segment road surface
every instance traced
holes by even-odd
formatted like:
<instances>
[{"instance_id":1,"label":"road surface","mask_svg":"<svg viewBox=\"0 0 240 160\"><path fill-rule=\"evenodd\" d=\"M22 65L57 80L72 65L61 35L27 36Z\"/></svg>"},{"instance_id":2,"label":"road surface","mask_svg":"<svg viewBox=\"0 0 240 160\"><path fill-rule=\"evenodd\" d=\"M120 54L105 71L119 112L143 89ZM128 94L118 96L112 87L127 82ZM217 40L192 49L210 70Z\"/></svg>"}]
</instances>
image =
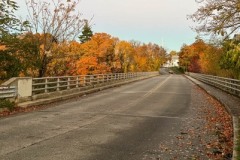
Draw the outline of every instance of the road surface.
<instances>
[{"instance_id":1,"label":"road surface","mask_svg":"<svg viewBox=\"0 0 240 160\"><path fill-rule=\"evenodd\" d=\"M175 140L174 134L179 134L186 124L192 118L189 114L191 107L195 100L191 98L193 90L194 84L182 75L163 75L160 76L105 90L78 98L70 101L57 104L50 108L29 113L20 114L5 118L0 118L0 160L7 160L75 160L114 160L167 159L169 155L165 155L160 151L164 148L163 143L168 142L173 144Z\"/></svg>"}]
</instances>

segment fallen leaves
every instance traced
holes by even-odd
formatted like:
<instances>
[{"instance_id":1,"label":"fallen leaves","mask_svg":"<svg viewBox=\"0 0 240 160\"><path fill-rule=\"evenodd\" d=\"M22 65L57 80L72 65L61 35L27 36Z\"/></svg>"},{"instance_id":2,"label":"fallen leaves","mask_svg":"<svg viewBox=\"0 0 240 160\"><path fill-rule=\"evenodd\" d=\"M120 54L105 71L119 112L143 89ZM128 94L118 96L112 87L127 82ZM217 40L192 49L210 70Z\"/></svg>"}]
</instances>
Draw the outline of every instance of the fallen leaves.
<instances>
[{"instance_id":1,"label":"fallen leaves","mask_svg":"<svg viewBox=\"0 0 240 160\"><path fill-rule=\"evenodd\" d=\"M231 117L226 110L223 105L201 89L195 86L192 91L190 107L185 119L178 122L181 127L178 133L173 133L171 140L167 140L164 142L160 142L159 150L161 159L195 159L193 160L207 159L226 160L231 159L233 150L233 132L232 121Z\"/></svg>"},{"instance_id":2,"label":"fallen leaves","mask_svg":"<svg viewBox=\"0 0 240 160\"><path fill-rule=\"evenodd\" d=\"M33 111L44 107L42 106L33 106L24 108L20 107L16 107L12 110L14 111L5 110L1 112L0 113L0 117L4 117L17 114L18 113L24 113Z\"/></svg>"},{"instance_id":3,"label":"fallen leaves","mask_svg":"<svg viewBox=\"0 0 240 160\"><path fill-rule=\"evenodd\" d=\"M209 132L207 133L213 134L214 138L215 139L209 139L207 144L205 144L209 158L214 159L227 159L232 157L233 141L233 132L232 119L231 117L222 104L212 97L199 89L199 92L202 92L207 98L208 103L211 104L212 108L206 107L202 107L203 112L205 113L205 117L206 121L204 128ZM207 142L202 142L203 144Z\"/></svg>"}]
</instances>

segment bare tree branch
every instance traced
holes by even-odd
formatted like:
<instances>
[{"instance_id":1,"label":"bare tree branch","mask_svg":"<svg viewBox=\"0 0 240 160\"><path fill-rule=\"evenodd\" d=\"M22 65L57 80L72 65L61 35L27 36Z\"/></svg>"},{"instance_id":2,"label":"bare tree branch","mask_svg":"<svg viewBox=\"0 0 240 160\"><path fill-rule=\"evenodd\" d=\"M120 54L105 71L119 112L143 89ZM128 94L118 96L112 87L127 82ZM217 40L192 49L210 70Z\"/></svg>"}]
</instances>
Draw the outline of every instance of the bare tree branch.
<instances>
[{"instance_id":1,"label":"bare tree branch","mask_svg":"<svg viewBox=\"0 0 240 160\"><path fill-rule=\"evenodd\" d=\"M29 30L36 33L48 33L59 40L60 41L71 40L75 37L81 33L81 30L84 24L82 19L81 18L82 14L76 11L76 8L79 3L79 0L66 1L62 0L50 0L52 1L44 0L26 0L27 7L29 15L29 20L32 25L30 29Z\"/></svg>"},{"instance_id":2,"label":"bare tree branch","mask_svg":"<svg viewBox=\"0 0 240 160\"><path fill-rule=\"evenodd\" d=\"M239 28L240 12L240 1L238 0L230 0L232 1L226 0L205 0L199 3L203 5L193 14L187 17L191 19L199 24L195 29L197 32L201 32L211 34L221 35L222 36L227 37L234 33L238 32Z\"/></svg>"}]
</instances>

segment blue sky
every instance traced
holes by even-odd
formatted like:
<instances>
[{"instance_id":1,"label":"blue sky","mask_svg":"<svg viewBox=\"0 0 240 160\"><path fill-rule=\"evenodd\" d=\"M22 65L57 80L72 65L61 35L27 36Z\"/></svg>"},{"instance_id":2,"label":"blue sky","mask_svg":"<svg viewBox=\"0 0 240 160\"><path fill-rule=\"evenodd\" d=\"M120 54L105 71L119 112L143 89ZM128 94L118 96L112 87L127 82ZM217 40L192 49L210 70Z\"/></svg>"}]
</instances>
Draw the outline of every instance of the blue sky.
<instances>
[{"instance_id":1,"label":"blue sky","mask_svg":"<svg viewBox=\"0 0 240 160\"><path fill-rule=\"evenodd\" d=\"M92 24L93 24L92 28L93 32L104 32L109 34L122 40L134 40L146 43L150 42L155 43L161 45L169 51L174 50L179 51L183 44L190 44L195 41L196 33L191 30L190 26L194 25L191 20L187 20L186 15L194 13L197 9L197 3L193 0L81 0L81 1L77 9L83 14L83 18L89 19L93 16ZM24 0L19 0L17 1L21 8L20 12L24 13L23 8L24 4Z\"/></svg>"}]
</instances>

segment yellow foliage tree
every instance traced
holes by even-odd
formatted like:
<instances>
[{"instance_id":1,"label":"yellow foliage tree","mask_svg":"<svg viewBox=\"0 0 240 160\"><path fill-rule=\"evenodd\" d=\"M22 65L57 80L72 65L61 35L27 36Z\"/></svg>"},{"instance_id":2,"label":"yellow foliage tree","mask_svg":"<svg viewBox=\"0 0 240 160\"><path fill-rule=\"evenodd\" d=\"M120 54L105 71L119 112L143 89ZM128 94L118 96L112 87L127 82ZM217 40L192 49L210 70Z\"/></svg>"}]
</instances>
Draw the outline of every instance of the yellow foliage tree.
<instances>
[{"instance_id":1,"label":"yellow foliage tree","mask_svg":"<svg viewBox=\"0 0 240 160\"><path fill-rule=\"evenodd\" d=\"M118 65L119 64L117 70L121 71L126 73L127 72L132 71L133 67L130 67L133 65L134 61L134 53L135 53L134 49L130 43L125 41L121 41L116 45L115 50L115 61Z\"/></svg>"}]
</instances>

